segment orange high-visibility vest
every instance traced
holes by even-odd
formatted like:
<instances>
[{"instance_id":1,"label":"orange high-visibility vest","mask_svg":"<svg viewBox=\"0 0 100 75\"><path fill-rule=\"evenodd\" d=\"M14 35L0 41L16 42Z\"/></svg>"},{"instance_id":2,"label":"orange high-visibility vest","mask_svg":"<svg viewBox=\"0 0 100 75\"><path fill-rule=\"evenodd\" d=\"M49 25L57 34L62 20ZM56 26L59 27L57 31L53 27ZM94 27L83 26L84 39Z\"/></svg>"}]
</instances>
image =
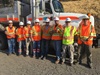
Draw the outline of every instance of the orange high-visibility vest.
<instances>
[{"instance_id":1,"label":"orange high-visibility vest","mask_svg":"<svg viewBox=\"0 0 100 75\"><path fill-rule=\"evenodd\" d=\"M60 25L55 26L54 24L53 31L55 31L52 35L52 40L62 40L63 35L62 32L63 34L63 29L62 25L58 24ZM59 32L55 32L58 31L59 30Z\"/></svg>"},{"instance_id":2,"label":"orange high-visibility vest","mask_svg":"<svg viewBox=\"0 0 100 75\"><path fill-rule=\"evenodd\" d=\"M6 28L7 34L10 34L8 35L7 36L8 39L15 38L15 27L10 28L9 26L7 27ZM10 36L11 35L13 36Z\"/></svg>"},{"instance_id":3,"label":"orange high-visibility vest","mask_svg":"<svg viewBox=\"0 0 100 75\"><path fill-rule=\"evenodd\" d=\"M30 36L31 27L24 26L26 27L24 27L26 39L27 38L31 37Z\"/></svg>"},{"instance_id":4,"label":"orange high-visibility vest","mask_svg":"<svg viewBox=\"0 0 100 75\"><path fill-rule=\"evenodd\" d=\"M82 44L82 40L84 40L84 39L88 39L88 40L83 42L84 44L86 44L86 45L92 45L93 44L93 37L95 37L96 35L94 27L91 25L90 21L88 21L88 25L86 26L84 25L84 23L81 22L80 26L79 27L77 31L78 31L78 36L80 37L78 38L78 44ZM89 38L89 39L88 39Z\"/></svg>"},{"instance_id":5,"label":"orange high-visibility vest","mask_svg":"<svg viewBox=\"0 0 100 75\"><path fill-rule=\"evenodd\" d=\"M36 41L40 41L41 39L41 29L40 25L34 25L32 28L31 32L30 32L32 35L33 40Z\"/></svg>"},{"instance_id":6,"label":"orange high-visibility vest","mask_svg":"<svg viewBox=\"0 0 100 75\"><path fill-rule=\"evenodd\" d=\"M19 28L16 30L17 40L20 41L25 40L25 32L24 28Z\"/></svg>"},{"instance_id":7,"label":"orange high-visibility vest","mask_svg":"<svg viewBox=\"0 0 100 75\"><path fill-rule=\"evenodd\" d=\"M50 27L49 25L47 29L45 24L42 28L42 39L46 39L49 40L51 39L51 34L50 33L51 29L51 25Z\"/></svg>"}]
</instances>

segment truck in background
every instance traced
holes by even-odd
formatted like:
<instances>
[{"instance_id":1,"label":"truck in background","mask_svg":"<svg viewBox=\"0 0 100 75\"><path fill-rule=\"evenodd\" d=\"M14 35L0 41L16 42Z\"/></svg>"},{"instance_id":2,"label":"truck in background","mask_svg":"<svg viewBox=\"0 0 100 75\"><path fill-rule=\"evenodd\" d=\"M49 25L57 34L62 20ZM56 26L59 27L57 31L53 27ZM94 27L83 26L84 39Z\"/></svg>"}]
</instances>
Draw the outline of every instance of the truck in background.
<instances>
[{"instance_id":1,"label":"truck in background","mask_svg":"<svg viewBox=\"0 0 100 75\"><path fill-rule=\"evenodd\" d=\"M9 20L13 20L15 26L16 25L18 28L18 22L20 21L27 22L29 20L33 22L34 24L34 20L37 18L41 21L40 24L44 24L43 23L46 18L50 18L51 22L50 24L52 25L53 21L52 23L54 17L59 17L60 19L60 23L63 25L65 23L65 19L69 17L70 18L72 19L72 25L78 27L79 24L83 17L84 16L87 14L73 13L65 13L62 5L60 1L58 0L16 0L14 1L14 5L12 9L12 10L5 11L7 12L5 13L0 14L0 49L4 49L8 46L7 45L6 37L4 33L4 28L7 24L8 19Z\"/></svg>"}]
</instances>

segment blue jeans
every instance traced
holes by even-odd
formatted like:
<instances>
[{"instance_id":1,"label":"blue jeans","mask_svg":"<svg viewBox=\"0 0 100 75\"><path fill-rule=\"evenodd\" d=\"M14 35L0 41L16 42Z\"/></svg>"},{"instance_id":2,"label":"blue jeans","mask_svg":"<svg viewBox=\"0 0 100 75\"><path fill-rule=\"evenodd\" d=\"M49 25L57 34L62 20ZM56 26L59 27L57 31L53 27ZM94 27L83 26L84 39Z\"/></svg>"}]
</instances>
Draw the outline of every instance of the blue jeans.
<instances>
[{"instance_id":1,"label":"blue jeans","mask_svg":"<svg viewBox=\"0 0 100 75\"><path fill-rule=\"evenodd\" d=\"M61 54L62 42L61 40L53 40L54 50L55 48L57 60L60 60L61 56Z\"/></svg>"},{"instance_id":2,"label":"blue jeans","mask_svg":"<svg viewBox=\"0 0 100 75\"><path fill-rule=\"evenodd\" d=\"M49 46L50 42L50 40L42 39L42 44L41 49L42 47L41 55L44 57L46 57L48 53Z\"/></svg>"},{"instance_id":3,"label":"blue jeans","mask_svg":"<svg viewBox=\"0 0 100 75\"><path fill-rule=\"evenodd\" d=\"M15 39L14 38L6 40L8 41L8 53L11 54L12 52L15 53Z\"/></svg>"},{"instance_id":4,"label":"blue jeans","mask_svg":"<svg viewBox=\"0 0 100 75\"><path fill-rule=\"evenodd\" d=\"M26 46L25 40L21 40L23 41L19 41L18 44L19 44L18 49L19 54L23 53L22 52L22 49L23 47L25 52Z\"/></svg>"},{"instance_id":5,"label":"blue jeans","mask_svg":"<svg viewBox=\"0 0 100 75\"><path fill-rule=\"evenodd\" d=\"M33 56L39 56L40 52L40 41L33 41Z\"/></svg>"}]
</instances>

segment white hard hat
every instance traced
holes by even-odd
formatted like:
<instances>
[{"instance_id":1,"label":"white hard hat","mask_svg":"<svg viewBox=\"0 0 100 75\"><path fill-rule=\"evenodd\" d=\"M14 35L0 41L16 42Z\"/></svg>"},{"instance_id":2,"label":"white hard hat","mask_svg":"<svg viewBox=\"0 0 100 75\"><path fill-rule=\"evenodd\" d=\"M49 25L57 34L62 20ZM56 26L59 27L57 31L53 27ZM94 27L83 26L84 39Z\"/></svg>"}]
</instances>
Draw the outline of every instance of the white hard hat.
<instances>
[{"instance_id":1,"label":"white hard hat","mask_svg":"<svg viewBox=\"0 0 100 75\"><path fill-rule=\"evenodd\" d=\"M58 16L57 18L56 16L54 20L59 20Z\"/></svg>"},{"instance_id":2,"label":"white hard hat","mask_svg":"<svg viewBox=\"0 0 100 75\"><path fill-rule=\"evenodd\" d=\"M9 20L8 23L13 23L13 21L11 20Z\"/></svg>"},{"instance_id":3,"label":"white hard hat","mask_svg":"<svg viewBox=\"0 0 100 75\"><path fill-rule=\"evenodd\" d=\"M31 25L31 21L27 21L27 24Z\"/></svg>"},{"instance_id":4,"label":"white hard hat","mask_svg":"<svg viewBox=\"0 0 100 75\"><path fill-rule=\"evenodd\" d=\"M40 22L39 19L36 19L35 22Z\"/></svg>"},{"instance_id":5,"label":"white hard hat","mask_svg":"<svg viewBox=\"0 0 100 75\"><path fill-rule=\"evenodd\" d=\"M22 22L20 22L19 25L22 26L25 24Z\"/></svg>"},{"instance_id":6,"label":"white hard hat","mask_svg":"<svg viewBox=\"0 0 100 75\"><path fill-rule=\"evenodd\" d=\"M45 22L50 22L50 19L47 18Z\"/></svg>"},{"instance_id":7,"label":"white hard hat","mask_svg":"<svg viewBox=\"0 0 100 75\"><path fill-rule=\"evenodd\" d=\"M87 19L88 21L89 17L86 15L82 17L84 18L82 19Z\"/></svg>"},{"instance_id":8,"label":"white hard hat","mask_svg":"<svg viewBox=\"0 0 100 75\"><path fill-rule=\"evenodd\" d=\"M70 22L72 20L70 18L66 18L66 22Z\"/></svg>"}]
</instances>

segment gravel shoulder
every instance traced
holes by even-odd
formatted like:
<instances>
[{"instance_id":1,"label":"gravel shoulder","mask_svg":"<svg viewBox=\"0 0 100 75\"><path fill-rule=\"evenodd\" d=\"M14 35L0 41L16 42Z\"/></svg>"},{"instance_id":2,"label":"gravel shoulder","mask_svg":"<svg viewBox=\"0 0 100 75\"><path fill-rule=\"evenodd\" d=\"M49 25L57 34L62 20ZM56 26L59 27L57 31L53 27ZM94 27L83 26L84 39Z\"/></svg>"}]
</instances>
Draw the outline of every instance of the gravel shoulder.
<instances>
[{"instance_id":1,"label":"gravel shoulder","mask_svg":"<svg viewBox=\"0 0 100 75\"><path fill-rule=\"evenodd\" d=\"M96 49L93 48L93 67L95 68L91 69L90 69L85 66L85 61L84 63L83 61L84 65L80 65L78 64L74 65L71 67L68 65L54 64L54 58L50 57L52 58L49 58L49 60L45 60L35 59L28 56L29 57L19 56L14 55L8 56L5 54L6 53L1 51L0 54L0 75L100 75L100 60L99 62L100 58L100 48Z\"/></svg>"}]
</instances>

